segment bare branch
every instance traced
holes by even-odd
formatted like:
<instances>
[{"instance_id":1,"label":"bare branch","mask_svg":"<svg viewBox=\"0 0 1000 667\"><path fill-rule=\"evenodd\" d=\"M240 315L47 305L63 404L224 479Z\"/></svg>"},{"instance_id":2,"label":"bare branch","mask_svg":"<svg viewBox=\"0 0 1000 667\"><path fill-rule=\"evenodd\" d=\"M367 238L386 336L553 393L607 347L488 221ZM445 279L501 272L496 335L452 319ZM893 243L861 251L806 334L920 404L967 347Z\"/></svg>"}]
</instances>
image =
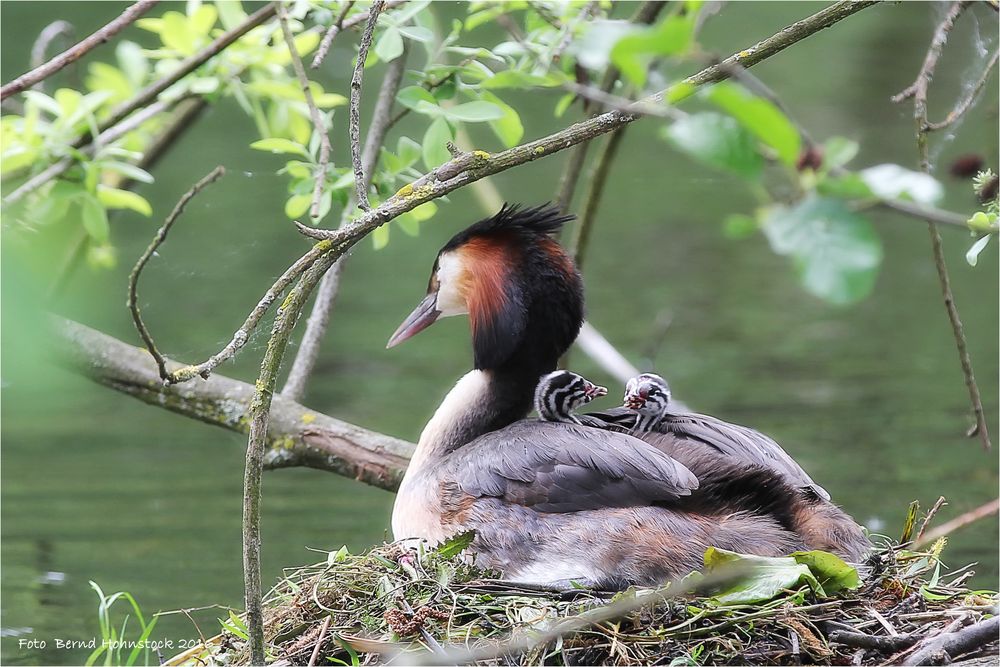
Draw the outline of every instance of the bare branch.
<instances>
[{"instance_id":1,"label":"bare branch","mask_svg":"<svg viewBox=\"0 0 1000 667\"><path fill-rule=\"evenodd\" d=\"M926 131L937 131L948 127L954 123L966 113L971 107L981 91L989 80L990 74L1000 58L1000 50L996 50L987 65L981 77L974 85L963 99L958 102L953 110L949 112L945 119L939 122L928 122L925 126Z\"/></svg>"},{"instance_id":2,"label":"bare branch","mask_svg":"<svg viewBox=\"0 0 1000 667\"><path fill-rule=\"evenodd\" d=\"M92 381L156 407L237 433L248 434L248 413L255 389L253 385L216 374L204 381L177 385L165 385L150 361L147 351L72 321L53 317L54 327L59 340L58 358L75 372ZM302 466L320 469L391 491L396 489L414 447L412 443L361 428L315 411L281 396L274 396L264 464L267 469ZM175 371L182 367L177 362L167 359L168 370Z\"/></svg>"},{"instance_id":3,"label":"bare branch","mask_svg":"<svg viewBox=\"0 0 1000 667\"><path fill-rule=\"evenodd\" d=\"M944 496L941 495L925 516L914 540L916 542L920 542L922 537L936 514L940 509L940 508L946 504L946 500Z\"/></svg>"},{"instance_id":4,"label":"bare branch","mask_svg":"<svg viewBox=\"0 0 1000 667\"><path fill-rule=\"evenodd\" d=\"M954 297L943 249L942 239L936 222L927 221L934 261L945 307L951 326L974 417L974 425L966 435L973 437L978 434L985 450L990 450L991 446L987 423L978 385L976 381L964 329ZM927 105L928 89L944 46L957 19L970 4L961 0L952 3L946 15L936 28L925 59L915 82L906 89L892 98L895 103L913 97L916 140L920 168L925 174L931 171L927 133L929 128Z\"/></svg>"},{"instance_id":5,"label":"bare branch","mask_svg":"<svg viewBox=\"0 0 1000 667\"><path fill-rule=\"evenodd\" d=\"M294 42L294 38L288 25L287 14L283 0L277 0L277 12L281 29L291 58L292 65L305 99L314 127L314 132L320 137L320 148L319 161L314 177L314 185L310 210L310 216L314 219L319 219L320 203L330 159L331 147L326 124L314 100L310 86L310 82L305 72L301 57Z\"/></svg>"},{"instance_id":6,"label":"bare branch","mask_svg":"<svg viewBox=\"0 0 1000 667\"><path fill-rule=\"evenodd\" d=\"M890 199L880 199L875 205L903 214L916 219L932 223L958 227L968 230L968 217L953 212L921 205L910 201Z\"/></svg>"},{"instance_id":7,"label":"bare branch","mask_svg":"<svg viewBox=\"0 0 1000 667\"><path fill-rule=\"evenodd\" d=\"M998 513L1000 509L1000 498L997 498L963 514L933 529L927 531L914 543L914 548L934 542L941 537L946 536L959 529L974 522Z\"/></svg>"},{"instance_id":8,"label":"bare branch","mask_svg":"<svg viewBox=\"0 0 1000 667\"><path fill-rule=\"evenodd\" d=\"M355 0L343 0L343 7L339 15L326 32L323 37L311 64L311 69L317 69L325 58L332 44L333 40L342 29L345 18L355 3Z\"/></svg>"},{"instance_id":9,"label":"bare branch","mask_svg":"<svg viewBox=\"0 0 1000 667\"><path fill-rule=\"evenodd\" d=\"M294 400L301 400L308 380L312 373L319 355L319 348L328 328L330 316L339 288L339 281L344 259L340 258L325 275L321 283L293 364L281 394ZM391 111L404 74L408 50L404 45L404 53L389 63L379 91L361 158L365 177L364 185L366 189L370 186L379 152L391 122ZM341 227L349 223L353 205L350 201L343 209Z\"/></svg>"},{"instance_id":10,"label":"bare branch","mask_svg":"<svg viewBox=\"0 0 1000 667\"><path fill-rule=\"evenodd\" d=\"M371 43L374 29L380 13L383 9L385 4L384 0L374 0L369 11L369 17L361 38L356 62L351 82L350 106L349 115L349 131L352 161L355 180L355 186L357 205L362 211L368 211L370 207L364 171L361 158L360 119L360 106L364 66Z\"/></svg>"},{"instance_id":11,"label":"bare branch","mask_svg":"<svg viewBox=\"0 0 1000 667\"><path fill-rule=\"evenodd\" d=\"M165 240L170 229L183 212L189 202L206 187L225 175L225 169L221 166L217 166L182 196L157 232L153 240L142 254L131 271L128 281L128 292L127 305L130 311L134 324L147 349L156 361L160 376L165 381L169 379L169 373L166 367L166 361L157 349L150 333L142 320L137 300L137 290L138 280L143 269L159 247Z\"/></svg>"},{"instance_id":12,"label":"bare branch","mask_svg":"<svg viewBox=\"0 0 1000 667\"><path fill-rule=\"evenodd\" d=\"M997 640L1000 632L1000 616L995 615L990 618L953 632L945 632L922 643L917 651L907 658L902 664L909 665L924 665L949 664L953 659Z\"/></svg>"},{"instance_id":13,"label":"bare branch","mask_svg":"<svg viewBox=\"0 0 1000 667\"><path fill-rule=\"evenodd\" d=\"M138 0L135 4L131 5L118 17L70 48L48 61L0 88L0 101L27 89L51 76L82 57L96 47L108 41L114 36L133 23L157 4L158 0Z\"/></svg>"},{"instance_id":14,"label":"bare branch","mask_svg":"<svg viewBox=\"0 0 1000 667\"><path fill-rule=\"evenodd\" d=\"M623 126L611 133L597 159L591 174L589 187L580 220L574 227L574 233L568 250L581 271L592 228L595 222L605 186L611 167L627 126Z\"/></svg>"},{"instance_id":15,"label":"bare branch","mask_svg":"<svg viewBox=\"0 0 1000 667\"><path fill-rule=\"evenodd\" d=\"M71 38L74 32L74 26L66 20L56 20L45 27L36 39L32 46L30 54L30 67L33 69L40 67L45 61L48 49L53 42L60 37ZM40 81L30 87L33 89L38 89L42 88L42 81Z\"/></svg>"}]
</instances>

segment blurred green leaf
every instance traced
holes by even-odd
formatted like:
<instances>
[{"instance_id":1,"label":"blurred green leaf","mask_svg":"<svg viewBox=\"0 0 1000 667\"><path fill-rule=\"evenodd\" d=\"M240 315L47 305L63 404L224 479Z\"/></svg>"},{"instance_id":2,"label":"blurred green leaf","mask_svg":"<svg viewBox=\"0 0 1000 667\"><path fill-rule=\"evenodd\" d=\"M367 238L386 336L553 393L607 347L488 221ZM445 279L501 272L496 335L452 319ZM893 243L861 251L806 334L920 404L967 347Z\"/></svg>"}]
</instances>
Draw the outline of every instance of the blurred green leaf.
<instances>
[{"instance_id":1,"label":"blurred green leaf","mask_svg":"<svg viewBox=\"0 0 1000 667\"><path fill-rule=\"evenodd\" d=\"M669 15L658 25L633 32L619 39L611 50L611 60L631 83L640 88L645 86L648 68L653 58L676 55L686 52L692 44L694 28L698 12L696 7L689 7L686 11Z\"/></svg>"},{"instance_id":2,"label":"blurred green leaf","mask_svg":"<svg viewBox=\"0 0 1000 667\"><path fill-rule=\"evenodd\" d=\"M107 242L109 235L109 226L106 211L98 199L94 196L88 193L80 199L82 221L84 228L90 237L95 241L99 243Z\"/></svg>"},{"instance_id":3,"label":"blurred green leaf","mask_svg":"<svg viewBox=\"0 0 1000 667\"><path fill-rule=\"evenodd\" d=\"M852 160L857 154L859 150L859 143L843 137L836 136L828 139L823 145L823 167L828 170L833 170L844 166Z\"/></svg>"},{"instance_id":4,"label":"blurred green leaf","mask_svg":"<svg viewBox=\"0 0 1000 667\"><path fill-rule=\"evenodd\" d=\"M464 122L482 122L500 119L504 117L504 110L497 105L486 101L473 101L464 103L448 108L443 108L445 116L450 120Z\"/></svg>"},{"instance_id":5,"label":"blurred green leaf","mask_svg":"<svg viewBox=\"0 0 1000 667\"><path fill-rule=\"evenodd\" d=\"M872 192L861 176L851 171L834 176L828 176L819 180L817 184L817 191L823 195L847 199L864 199L872 196Z\"/></svg>"},{"instance_id":6,"label":"blurred green leaf","mask_svg":"<svg viewBox=\"0 0 1000 667\"><path fill-rule=\"evenodd\" d=\"M310 194L296 194L289 198L286 202L284 209L286 216L290 219L295 220L306 214L310 207L312 198Z\"/></svg>"},{"instance_id":7,"label":"blurred green leaf","mask_svg":"<svg viewBox=\"0 0 1000 667\"><path fill-rule=\"evenodd\" d=\"M241 0L216 0L216 5L222 26L227 30L232 29L244 20L248 16L243 9Z\"/></svg>"},{"instance_id":8,"label":"blurred green leaf","mask_svg":"<svg viewBox=\"0 0 1000 667\"><path fill-rule=\"evenodd\" d=\"M736 119L744 127L764 143L773 148L782 162L790 166L795 166L801 149L801 138L797 129L779 108L768 100L752 95L740 86L727 82L720 82L708 91L707 98L718 107Z\"/></svg>"},{"instance_id":9,"label":"blurred green leaf","mask_svg":"<svg viewBox=\"0 0 1000 667\"><path fill-rule=\"evenodd\" d=\"M304 146L300 144L287 139L271 137L273 138L261 139L250 144L251 148L278 154L295 154L309 159L310 155Z\"/></svg>"},{"instance_id":10,"label":"blurred green leaf","mask_svg":"<svg viewBox=\"0 0 1000 667\"><path fill-rule=\"evenodd\" d=\"M802 285L811 293L832 303L842 305L853 303L868 295L873 287L882 255L881 242L870 222L852 211L841 200L810 196L793 207L776 207L769 212L762 226L774 252L792 257Z\"/></svg>"},{"instance_id":11,"label":"blurred green leaf","mask_svg":"<svg viewBox=\"0 0 1000 667\"><path fill-rule=\"evenodd\" d=\"M387 62L394 60L402 54L404 49L403 40L399 29L392 27L388 27L382 34L376 42L374 46L374 51L382 61Z\"/></svg>"},{"instance_id":12,"label":"blurred green leaf","mask_svg":"<svg viewBox=\"0 0 1000 667\"><path fill-rule=\"evenodd\" d=\"M433 95L425 89L419 86L408 86L399 91L397 95L397 102L403 106L416 111L421 102L436 106L438 102Z\"/></svg>"},{"instance_id":13,"label":"blurred green leaf","mask_svg":"<svg viewBox=\"0 0 1000 667\"><path fill-rule=\"evenodd\" d=\"M417 206L408 213L416 222L424 222L432 218L436 213L438 209L437 205L433 201L429 201Z\"/></svg>"},{"instance_id":14,"label":"blurred green leaf","mask_svg":"<svg viewBox=\"0 0 1000 667\"><path fill-rule=\"evenodd\" d=\"M708 165L729 170L746 177L755 177L760 171L763 163L762 158L756 149L754 138L733 118L712 112L704 112L684 117L665 128L664 133L668 140L682 150Z\"/></svg>"},{"instance_id":15,"label":"blurred green leaf","mask_svg":"<svg viewBox=\"0 0 1000 667\"><path fill-rule=\"evenodd\" d=\"M552 87L559 84L553 77L533 74L519 70L505 70L498 73L494 76L486 79L480 84L483 89L497 89L516 88L527 89L535 87Z\"/></svg>"},{"instance_id":16,"label":"blurred green leaf","mask_svg":"<svg viewBox=\"0 0 1000 667\"><path fill-rule=\"evenodd\" d=\"M519 115L515 109L501 100L495 94L483 90L482 96L484 100L497 106L504 113L500 118L489 122L491 128L507 149L518 144L524 136L524 129Z\"/></svg>"},{"instance_id":17,"label":"blurred green leaf","mask_svg":"<svg viewBox=\"0 0 1000 667\"><path fill-rule=\"evenodd\" d=\"M147 200L141 196L131 191L119 189L98 184L97 193L98 200L107 208L116 209L129 209L137 212L147 217L152 216L152 210L151 206Z\"/></svg>"},{"instance_id":18,"label":"blurred green leaf","mask_svg":"<svg viewBox=\"0 0 1000 667\"><path fill-rule=\"evenodd\" d=\"M419 236L419 227L420 221L415 218L409 211L397 217L395 221L404 232L411 237L415 237Z\"/></svg>"},{"instance_id":19,"label":"blurred green leaf","mask_svg":"<svg viewBox=\"0 0 1000 667\"><path fill-rule=\"evenodd\" d=\"M422 147L423 160L427 169L432 169L450 160L451 156L447 148L447 143L453 141L454 137L451 126L444 118L436 118L429 126L423 138Z\"/></svg>"},{"instance_id":20,"label":"blurred green leaf","mask_svg":"<svg viewBox=\"0 0 1000 667\"><path fill-rule=\"evenodd\" d=\"M862 170L860 175L871 190L876 196L886 199L908 199L921 204L932 205L941 199L944 193L944 187L935 179L927 174L910 170L895 164L882 164Z\"/></svg>"},{"instance_id":21,"label":"blurred green leaf","mask_svg":"<svg viewBox=\"0 0 1000 667\"><path fill-rule=\"evenodd\" d=\"M384 224L374 229L371 235L374 247L375 250L379 250L387 246L389 241L390 236L389 225Z\"/></svg>"},{"instance_id":22,"label":"blurred green leaf","mask_svg":"<svg viewBox=\"0 0 1000 667\"><path fill-rule=\"evenodd\" d=\"M726 217L723 224L723 233L727 238L735 240L743 239L753 235L758 230L758 225L755 218L742 214L733 214Z\"/></svg>"}]
</instances>

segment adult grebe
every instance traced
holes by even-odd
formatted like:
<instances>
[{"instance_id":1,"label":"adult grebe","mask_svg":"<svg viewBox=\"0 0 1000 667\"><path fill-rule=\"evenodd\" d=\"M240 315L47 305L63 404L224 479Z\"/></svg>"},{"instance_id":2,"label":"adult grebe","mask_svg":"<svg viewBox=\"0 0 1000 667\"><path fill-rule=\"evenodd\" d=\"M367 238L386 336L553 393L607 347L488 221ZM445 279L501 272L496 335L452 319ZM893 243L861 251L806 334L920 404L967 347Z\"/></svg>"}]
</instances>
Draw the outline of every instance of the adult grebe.
<instances>
[{"instance_id":1,"label":"adult grebe","mask_svg":"<svg viewBox=\"0 0 1000 667\"><path fill-rule=\"evenodd\" d=\"M761 555L779 555L803 547L802 541L771 516L711 507L684 510L678 505L700 485L689 469L650 445L627 434L569 423L525 420L540 376L552 371L579 331L583 315L582 281L572 261L551 236L569 219L550 206L525 209L505 205L497 215L475 224L451 239L438 254L424 299L390 339L389 348L409 338L444 316L469 314L475 367L453 387L424 429L393 506L392 526L395 539L420 538L436 543L459 531L476 530L471 549L479 564L500 570L508 579L560 586L572 582L615 589L632 584L651 585L698 568L708 546Z\"/></svg>"}]
</instances>

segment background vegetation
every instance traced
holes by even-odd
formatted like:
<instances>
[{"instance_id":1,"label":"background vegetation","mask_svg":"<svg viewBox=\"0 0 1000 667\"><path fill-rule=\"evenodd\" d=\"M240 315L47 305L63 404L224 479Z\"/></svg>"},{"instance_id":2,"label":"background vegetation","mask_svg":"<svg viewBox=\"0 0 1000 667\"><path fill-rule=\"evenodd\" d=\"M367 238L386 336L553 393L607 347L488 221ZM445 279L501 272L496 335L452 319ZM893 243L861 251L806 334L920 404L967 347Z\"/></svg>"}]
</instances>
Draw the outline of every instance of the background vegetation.
<instances>
[{"instance_id":1,"label":"background vegetation","mask_svg":"<svg viewBox=\"0 0 1000 667\"><path fill-rule=\"evenodd\" d=\"M996 74L960 124L931 138L935 181L877 165L916 166L912 112L888 99L913 81L943 7L908 4L871 8L752 69L780 98L789 116L734 83L686 103L682 120L644 119L627 130L610 173L585 262L589 317L635 364L660 369L695 408L772 433L855 517L873 529L897 525L910 499L950 498L942 517L978 506L996 494L997 460L964 438L968 409L922 221L868 206L874 194L909 197L970 216L979 208L970 181L949 177L947 166L972 152L997 169ZM240 607L239 516L243 439L131 401L52 367L41 305L137 344L123 301L128 270L181 193L218 163L229 174L193 203L145 274L140 302L164 354L193 363L218 350L271 280L306 247L288 218L308 219L320 148L275 20L167 93L212 103L147 177L130 166L166 121L163 113L92 155L69 151L73 138L112 116L116 106L238 21L234 2L158 6L122 36L21 99L25 108L4 111L4 373L3 560L5 659L65 662L73 653L18 651L18 636L93 636L91 578L107 590L130 590L148 610L222 603ZM375 179L373 205L448 156L443 141L491 151L548 134L583 116L566 89L579 81L571 65L580 60L596 83L611 57L625 73L621 93L660 89L708 63L709 54L727 55L820 8L812 3L734 4L708 19L698 34L699 51L649 71L647 62L685 52L697 7L675 4L648 33L618 34L582 20L551 69L562 35L541 12L506 5L525 41L549 45L523 55L487 5L412 3L388 13L376 30L361 114L367 120L387 61L407 43L411 54L396 110L411 109L391 131ZM398 350L382 351L383 341L421 293L433 252L457 229L485 214L481 197L466 189L404 215L355 248L305 402L319 411L412 441L449 384L468 367L465 324L454 320ZM302 546L362 548L383 538L391 495L316 471L288 470L267 475L264 499L264 582L272 580L280 566L308 559ZM969 267L964 256L994 220L977 218L978 233L945 229L946 249L994 433L997 402L997 270L995 242ZM346 104L357 37L345 32L312 78L319 110L331 112L332 164L320 203L320 226L334 227L352 190ZM956 26L934 82L932 117L941 118L977 81L995 45L995 12L976 6ZM55 18L70 20L81 38L121 12L118 4L3 4L3 81L25 72L34 37ZM530 203L554 198L567 153L495 176L502 198ZM996 524L987 522L955 535L951 558L982 561L983 585L996 587ZM336 20L342 5L295 3L289 21L307 65L324 26ZM225 374L252 381L267 335L257 332ZM27 179L69 155L71 169L19 201L8 201ZM801 171L802 127L823 151L819 169ZM189 620L164 616L156 631L190 638ZM585 356L574 354L575 368L608 382ZM584 7L553 5L557 20L572 20ZM121 190L121 176L139 179L133 195ZM463 21L450 51L441 51L457 20ZM627 17L633 8L621 3L612 16ZM572 209L581 211L588 175Z\"/></svg>"}]
</instances>

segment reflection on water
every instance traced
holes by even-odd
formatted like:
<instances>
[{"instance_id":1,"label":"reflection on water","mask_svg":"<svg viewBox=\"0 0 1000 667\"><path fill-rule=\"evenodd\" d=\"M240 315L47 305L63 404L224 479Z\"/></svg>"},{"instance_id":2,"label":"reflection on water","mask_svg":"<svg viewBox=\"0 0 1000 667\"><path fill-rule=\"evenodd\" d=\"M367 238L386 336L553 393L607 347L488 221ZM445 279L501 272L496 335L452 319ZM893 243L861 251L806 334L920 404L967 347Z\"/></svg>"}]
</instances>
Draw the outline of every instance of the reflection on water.
<instances>
[{"instance_id":1,"label":"reflection on water","mask_svg":"<svg viewBox=\"0 0 1000 667\"><path fill-rule=\"evenodd\" d=\"M740 184L692 164L657 139L654 121L630 128L609 185L586 269L589 318L628 356L654 363L682 398L700 410L757 427L777 438L848 511L875 531L897 533L908 501L918 497L926 508L941 494L951 503L938 517L944 521L995 496L998 462L961 435L967 422L966 397L921 224L886 216L875 219L887 250L884 269L871 299L847 310L821 304L795 287L789 267L758 238L737 243L722 238L720 221L729 213L750 210L755 203ZM97 598L86 582L93 579L107 592L129 590L148 611L223 604L241 608L240 522L243 438L166 413L56 370L23 369L5 317L3 413L3 661L10 663L63 663L83 661L89 651L54 649L54 639L90 639L97 630ZM167 354L194 361L219 348L266 285L304 246L282 215L284 187L276 158L247 149L254 129L233 106L211 112L157 170L157 184L143 189L160 219L193 180L220 162L231 169L226 179L194 203L146 274L142 298L145 315ZM402 346L386 352L383 342L422 293L436 247L482 212L469 193L457 193L416 240L395 232L391 246L377 254L365 243L354 252L307 404L350 421L413 440L447 388L469 365L466 323L447 320ZM876 6L755 69L819 139L840 134L862 142L858 165L914 161L909 110L889 104L888 96L909 84L926 48L933 8L926 5ZM319 559L305 547L361 549L386 537L391 494L312 470L283 470L264 478L264 581L274 581L282 567ZM967 236L948 230L946 240L955 286L995 434L997 405L997 254L991 247L974 271L962 262ZM60 308L62 313L134 342L123 303L126 269L148 241L155 223L128 214L113 225L122 265L112 273L82 273ZM82 34L115 9L4 2L4 81L21 69L33 36L55 15L71 17ZM814 3L732 4L706 26L706 38L720 53L750 43L816 8ZM955 535L946 553L949 564L979 561L978 585L996 587L997 523L985 521ZM942 162L973 149L996 165L996 103L983 102L939 153ZM508 199L532 203L551 199L563 157L554 157L495 180ZM958 30L936 83L948 100L958 93L973 53L970 36ZM193 612L199 630L181 614L163 617L157 635L178 640L216 634L223 609ZM558 129L547 94L512 99L523 112L528 138ZM251 379L265 339L257 336L227 374ZM961 211L970 206L966 185L948 182L948 206ZM15 287L30 293L32 281L8 274L5 261L5 308ZM577 353L573 366L602 384L610 381ZM18 649L18 640L47 640L46 649ZM496 148L488 133L473 135L483 148ZM996 100L994 82L983 99ZM335 136L347 136L340 117Z\"/></svg>"}]
</instances>

